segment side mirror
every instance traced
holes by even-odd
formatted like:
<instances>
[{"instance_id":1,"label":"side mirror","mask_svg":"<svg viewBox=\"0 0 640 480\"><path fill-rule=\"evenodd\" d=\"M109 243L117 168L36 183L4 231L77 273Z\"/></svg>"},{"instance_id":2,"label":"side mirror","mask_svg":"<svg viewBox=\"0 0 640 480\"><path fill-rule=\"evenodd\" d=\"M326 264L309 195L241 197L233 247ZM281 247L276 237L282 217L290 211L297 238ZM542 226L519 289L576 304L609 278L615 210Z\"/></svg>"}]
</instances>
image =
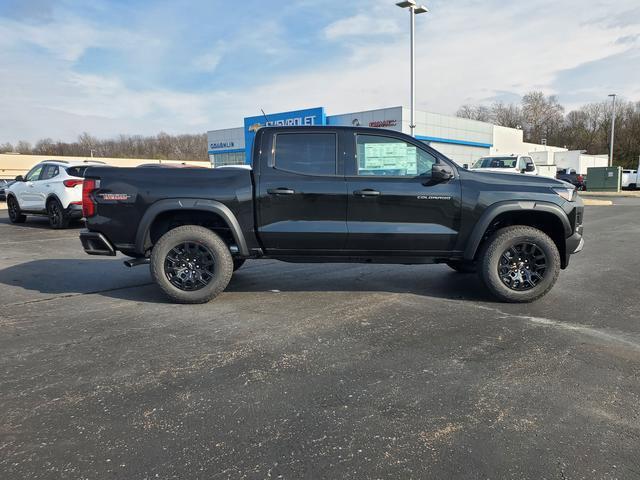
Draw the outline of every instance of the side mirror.
<instances>
[{"instance_id":1,"label":"side mirror","mask_svg":"<svg viewBox=\"0 0 640 480\"><path fill-rule=\"evenodd\" d=\"M15 177L15 181L18 182L23 182L25 181L23 176L21 175L19 175Z\"/></svg>"},{"instance_id":2,"label":"side mirror","mask_svg":"<svg viewBox=\"0 0 640 480\"><path fill-rule=\"evenodd\" d=\"M439 183L446 182L454 178L454 173L453 169L449 165L442 163L437 163L432 166L431 179L433 183Z\"/></svg>"},{"instance_id":3,"label":"side mirror","mask_svg":"<svg viewBox=\"0 0 640 480\"><path fill-rule=\"evenodd\" d=\"M531 172L535 171L535 165L531 163L530 163L526 165L525 171L527 172Z\"/></svg>"}]
</instances>

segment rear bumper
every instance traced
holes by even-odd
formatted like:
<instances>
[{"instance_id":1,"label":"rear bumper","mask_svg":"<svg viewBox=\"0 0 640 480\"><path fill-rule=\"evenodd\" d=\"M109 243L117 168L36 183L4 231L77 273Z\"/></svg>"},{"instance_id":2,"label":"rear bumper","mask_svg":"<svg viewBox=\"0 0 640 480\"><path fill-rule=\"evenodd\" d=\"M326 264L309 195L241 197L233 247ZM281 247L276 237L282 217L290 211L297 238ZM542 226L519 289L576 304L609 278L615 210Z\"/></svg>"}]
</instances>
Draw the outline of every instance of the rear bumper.
<instances>
[{"instance_id":1,"label":"rear bumper","mask_svg":"<svg viewBox=\"0 0 640 480\"><path fill-rule=\"evenodd\" d=\"M82 205L80 204L70 204L66 210L65 212L68 217L72 219L78 219L82 218L83 214L82 213Z\"/></svg>"},{"instance_id":2,"label":"rear bumper","mask_svg":"<svg viewBox=\"0 0 640 480\"><path fill-rule=\"evenodd\" d=\"M80 233L80 240L86 253L90 255L96 255L115 256L116 252L113 246L105 236L98 232L93 232L83 228Z\"/></svg>"}]
</instances>

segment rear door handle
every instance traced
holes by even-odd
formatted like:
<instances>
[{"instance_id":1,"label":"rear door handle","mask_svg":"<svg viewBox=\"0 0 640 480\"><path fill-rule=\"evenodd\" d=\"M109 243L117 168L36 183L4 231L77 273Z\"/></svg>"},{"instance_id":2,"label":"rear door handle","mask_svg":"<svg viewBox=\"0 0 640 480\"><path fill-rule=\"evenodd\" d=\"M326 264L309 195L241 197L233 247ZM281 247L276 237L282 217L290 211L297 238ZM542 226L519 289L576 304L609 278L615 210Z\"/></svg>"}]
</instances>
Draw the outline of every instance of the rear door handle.
<instances>
[{"instance_id":1,"label":"rear door handle","mask_svg":"<svg viewBox=\"0 0 640 480\"><path fill-rule=\"evenodd\" d=\"M367 197L369 196L373 197L374 196L380 196L381 194L379 191L371 189L365 189L361 190L357 190L353 192L355 196Z\"/></svg>"},{"instance_id":2,"label":"rear door handle","mask_svg":"<svg viewBox=\"0 0 640 480\"><path fill-rule=\"evenodd\" d=\"M273 195L291 195L295 194L295 190L281 187L281 188L268 189L266 193Z\"/></svg>"}]
</instances>

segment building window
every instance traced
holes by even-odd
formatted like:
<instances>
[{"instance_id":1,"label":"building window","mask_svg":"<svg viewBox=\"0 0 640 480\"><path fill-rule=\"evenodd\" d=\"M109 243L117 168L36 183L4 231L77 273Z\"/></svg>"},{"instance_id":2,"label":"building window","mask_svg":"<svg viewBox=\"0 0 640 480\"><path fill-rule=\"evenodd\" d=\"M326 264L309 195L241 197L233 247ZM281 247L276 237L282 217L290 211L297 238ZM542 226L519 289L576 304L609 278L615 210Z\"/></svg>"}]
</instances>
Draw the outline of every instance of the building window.
<instances>
[{"instance_id":1,"label":"building window","mask_svg":"<svg viewBox=\"0 0 640 480\"><path fill-rule=\"evenodd\" d=\"M245 164L245 152L243 151L241 152L230 152L210 154L209 156L211 163L213 167L218 167L228 165L241 165Z\"/></svg>"}]
</instances>

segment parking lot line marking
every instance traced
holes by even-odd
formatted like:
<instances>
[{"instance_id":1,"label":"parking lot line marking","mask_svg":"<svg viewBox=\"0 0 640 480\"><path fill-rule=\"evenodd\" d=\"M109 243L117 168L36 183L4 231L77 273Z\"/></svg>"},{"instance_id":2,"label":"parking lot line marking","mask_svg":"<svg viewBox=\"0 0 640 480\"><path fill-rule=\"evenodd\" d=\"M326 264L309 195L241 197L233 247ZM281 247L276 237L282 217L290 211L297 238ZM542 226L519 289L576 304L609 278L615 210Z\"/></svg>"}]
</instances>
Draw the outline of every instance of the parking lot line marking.
<instances>
[{"instance_id":1,"label":"parking lot line marking","mask_svg":"<svg viewBox=\"0 0 640 480\"><path fill-rule=\"evenodd\" d=\"M540 317L507 313L495 308L479 305L475 306L480 309L494 312L500 315L500 319L511 318L519 319L527 322L542 326L552 327L557 329L579 333L593 338L599 340L618 343L626 346L633 350L640 352L640 342L631 340L623 334L613 333L601 329L574 323L566 322Z\"/></svg>"}]
</instances>

